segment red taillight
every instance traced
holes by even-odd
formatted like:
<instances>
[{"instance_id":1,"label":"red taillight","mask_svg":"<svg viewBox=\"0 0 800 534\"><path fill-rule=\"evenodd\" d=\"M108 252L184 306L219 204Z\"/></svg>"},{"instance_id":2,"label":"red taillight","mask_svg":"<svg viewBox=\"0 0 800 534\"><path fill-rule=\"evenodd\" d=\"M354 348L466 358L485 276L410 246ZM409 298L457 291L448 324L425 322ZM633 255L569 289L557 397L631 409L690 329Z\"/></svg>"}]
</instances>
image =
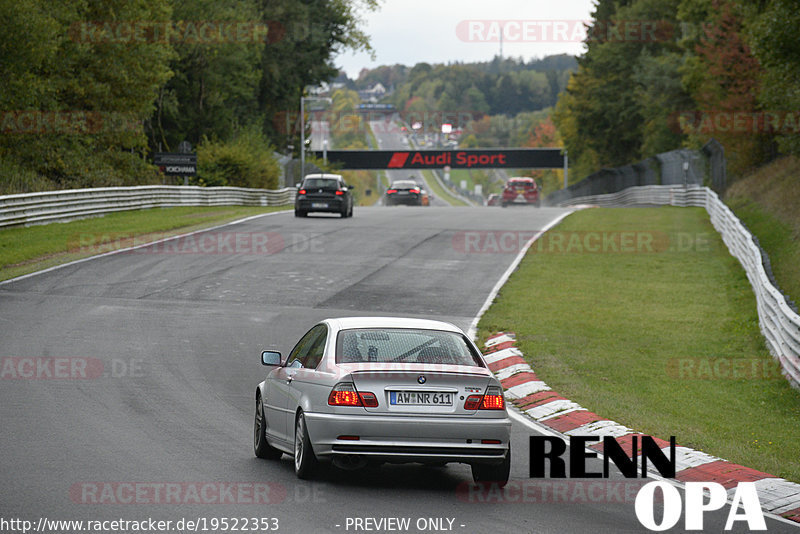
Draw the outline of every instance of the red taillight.
<instances>
[{"instance_id":1,"label":"red taillight","mask_svg":"<svg viewBox=\"0 0 800 534\"><path fill-rule=\"evenodd\" d=\"M505 404L501 389L497 387L489 387L484 395L470 395L465 402L464 408L467 410L501 410L505 409Z\"/></svg>"},{"instance_id":2,"label":"red taillight","mask_svg":"<svg viewBox=\"0 0 800 534\"><path fill-rule=\"evenodd\" d=\"M501 395L492 395L486 394L483 398L480 409L493 410L502 410L505 408L504 401L504 397Z\"/></svg>"},{"instance_id":3,"label":"red taillight","mask_svg":"<svg viewBox=\"0 0 800 534\"><path fill-rule=\"evenodd\" d=\"M329 395L328 404L334 406L362 406L362 403L356 390L355 387L352 383L341 383L334 386Z\"/></svg>"},{"instance_id":4,"label":"red taillight","mask_svg":"<svg viewBox=\"0 0 800 534\"><path fill-rule=\"evenodd\" d=\"M419 194L420 192L420 190L418 189L411 189L410 192L412 193Z\"/></svg>"},{"instance_id":5,"label":"red taillight","mask_svg":"<svg viewBox=\"0 0 800 534\"><path fill-rule=\"evenodd\" d=\"M480 395L470 395L467 399L464 406L465 410L476 410L480 407L481 401L483 397Z\"/></svg>"},{"instance_id":6,"label":"red taillight","mask_svg":"<svg viewBox=\"0 0 800 534\"><path fill-rule=\"evenodd\" d=\"M356 392L352 391L332 391L329 396L328 403L329 405L338 406L361 406L362 404Z\"/></svg>"},{"instance_id":7,"label":"red taillight","mask_svg":"<svg viewBox=\"0 0 800 534\"><path fill-rule=\"evenodd\" d=\"M328 404L334 406L354 406L377 407L378 403L377 397L372 392L365 392L359 393L353 383L338 383L330 392L328 400Z\"/></svg>"},{"instance_id":8,"label":"red taillight","mask_svg":"<svg viewBox=\"0 0 800 534\"><path fill-rule=\"evenodd\" d=\"M304 189L300 189L298 192L299 195L304 195L306 194L306 190Z\"/></svg>"},{"instance_id":9,"label":"red taillight","mask_svg":"<svg viewBox=\"0 0 800 534\"><path fill-rule=\"evenodd\" d=\"M339 196L344 195L344 191L337 190L335 193L335 195Z\"/></svg>"},{"instance_id":10,"label":"red taillight","mask_svg":"<svg viewBox=\"0 0 800 534\"><path fill-rule=\"evenodd\" d=\"M377 398L373 393L369 392L364 392L359 394L360 398L362 402L365 407L378 407L378 402Z\"/></svg>"},{"instance_id":11,"label":"red taillight","mask_svg":"<svg viewBox=\"0 0 800 534\"><path fill-rule=\"evenodd\" d=\"M395 189L390 189L385 193L390 194L397 193L397 190Z\"/></svg>"}]
</instances>

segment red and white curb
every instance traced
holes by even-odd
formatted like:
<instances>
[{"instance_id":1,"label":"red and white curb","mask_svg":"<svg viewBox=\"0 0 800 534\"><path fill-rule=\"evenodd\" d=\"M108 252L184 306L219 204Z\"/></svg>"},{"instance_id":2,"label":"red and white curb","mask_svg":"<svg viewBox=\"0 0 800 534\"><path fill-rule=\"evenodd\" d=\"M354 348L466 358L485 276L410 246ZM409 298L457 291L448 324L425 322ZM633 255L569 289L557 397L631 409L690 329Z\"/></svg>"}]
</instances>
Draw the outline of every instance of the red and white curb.
<instances>
[{"instance_id":1,"label":"red and white curb","mask_svg":"<svg viewBox=\"0 0 800 534\"><path fill-rule=\"evenodd\" d=\"M577 435L609 436L615 438L622 447L630 451L633 436L642 435L625 426L604 418L559 395L540 379L524 359L521 351L515 347L515 337L513 333L499 333L486 340L484 358L503 386L506 398L523 413L539 424L564 436ZM685 447L676 446L676 479L681 482L716 482L724 486L732 497L738 482L755 482L762 507L765 511L800 523L800 485L772 475L726 461L708 454ZM669 442L654 437L664 451L668 452ZM603 450L602 442L589 447L599 452Z\"/></svg>"}]
</instances>

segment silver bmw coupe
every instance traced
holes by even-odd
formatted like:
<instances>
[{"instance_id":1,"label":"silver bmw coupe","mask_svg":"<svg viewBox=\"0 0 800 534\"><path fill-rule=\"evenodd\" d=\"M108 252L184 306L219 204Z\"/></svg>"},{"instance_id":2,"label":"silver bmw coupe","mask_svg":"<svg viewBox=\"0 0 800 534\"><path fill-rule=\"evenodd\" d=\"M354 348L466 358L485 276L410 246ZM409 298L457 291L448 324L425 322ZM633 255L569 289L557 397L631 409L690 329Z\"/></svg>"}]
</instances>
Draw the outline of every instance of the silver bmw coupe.
<instances>
[{"instance_id":1,"label":"silver bmw coupe","mask_svg":"<svg viewBox=\"0 0 800 534\"><path fill-rule=\"evenodd\" d=\"M331 462L340 469L357 469L370 464L415 462L439 465L454 462L470 464L475 482L492 482L503 485L508 481L510 468L510 422L500 384L489 369L477 347L460 329L448 323L421 319L366 317L326 319L310 329L285 358L279 352L263 351L260 359L269 369L266 379L258 385L255 396L254 451L259 458L278 459L284 452L293 456L295 471L299 478L312 478L320 462Z\"/></svg>"}]
</instances>

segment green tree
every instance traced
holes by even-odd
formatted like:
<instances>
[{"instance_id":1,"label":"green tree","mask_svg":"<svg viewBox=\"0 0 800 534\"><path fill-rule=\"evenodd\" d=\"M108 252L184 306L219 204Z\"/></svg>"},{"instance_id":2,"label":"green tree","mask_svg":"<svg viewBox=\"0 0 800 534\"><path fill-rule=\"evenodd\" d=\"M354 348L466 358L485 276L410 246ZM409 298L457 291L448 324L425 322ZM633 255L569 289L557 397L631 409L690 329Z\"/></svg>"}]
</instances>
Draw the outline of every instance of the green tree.
<instances>
[{"instance_id":1,"label":"green tree","mask_svg":"<svg viewBox=\"0 0 800 534\"><path fill-rule=\"evenodd\" d=\"M641 130L642 140L640 151L644 157L672 150L680 146L683 140L683 136L676 118L678 112L693 109L693 102L682 84L682 69L685 63L684 53L670 51L659 55L653 55L644 49L634 70L635 94L639 104L643 121Z\"/></svg>"},{"instance_id":2,"label":"green tree","mask_svg":"<svg viewBox=\"0 0 800 534\"><path fill-rule=\"evenodd\" d=\"M793 113L797 120L797 112L800 108L800 86L798 86L798 73L800 73L800 41L797 36L797 29L800 24L800 12L796 2L789 0L771 0L766 3L764 11L756 16L750 32L753 52L760 62L764 70L762 77L760 100L767 111L782 111ZM777 138L778 146L785 152L800 156L800 132L796 127L793 132L790 128L778 133Z\"/></svg>"},{"instance_id":3,"label":"green tree","mask_svg":"<svg viewBox=\"0 0 800 534\"><path fill-rule=\"evenodd\" d=\"M362 50L371 51L368 38L360 28L361 21L359 12L377 9L377 0L258 0L261 19L276 28L275 37L261 52L260 75L256 97L264 130L278 147L291 144L299 148L299 131L284 131L285 117L299 111L299 100L306 86L312 86L336 77L339 71L332 62L337 54L346 50Z\"/></svg>"},{"instance_id":4,"label":"green tree","mask_svg":"<svg viewBox=\"0 0 800 534\"><path fill-rule=\"evenodd\" d=\"M596 5L584 55L578 59L579 69L572 77L565 92L561 94L554 117L555 121L563 136L572 161L581 176L605 166L619 166L649 155L648 151L677 148L681 136L670 129L669 115L687 104L687 96L681 85L680 69L683 56L678 40L659 32L639 32L628 38L631 21L656 21L677 27L679 22L676 16L679 0L600 0Z\"/></svg>"},{"instance_id":5,"label":"green tree","mask_svg":"<svg viewBox=\"0 0 800 534\"><path fill-rule=\"evenodd\" d=\"M203 137L214 137L224 140L232 138L237 129L244 127L253 120L253 113L257 110L256 89L260 78L259 59L265 44L256 39L247 39L240 44L231 38L225 38L220 42L192 42L189 24L221 21L230 23L259 21L257 6L254 0L200 0L189 3L174 1L174 22L187 21L185 32L174 46L177 56L171 65L176 75L162 88L158 99L157 120L153 122L151 145L164 151L175 150L180 141L187 140L196 145Z\"/></svg>"},{"instance_id":6,"label":"green tree","mask_svg":"<svg viewBox=\"0 0 800 534\"><path fill-rule=\"evenodd\" d=\"M225 142L204 138L197 147L198 167L198 175L193 180L193 185L212 186L234 186L251 188L270 189L277 188L280 168L273 156L273 149L264 135L253 126L240 132L235 139Z\"/></svg>"},{"instance_id":7,"label":"green tree","mask_svg":"<svg viewBox=\"0 0 800 534\"><path fill-rule=\"evenodd\" d=\"M725 146L729 170L735 175L762 162L769 151L771 142L770 136L753 130L741 131L727 125L735 114L752 115L760 108L758 100L763 70L747 44L744 33L745 15L736 2L729 0L712 0L708 14L708 21L701 36L697 39L694 56L687 62L684 81L697 107L698 123L688 125L688 141L691 146L699 146L713 136ZM715 118L723 116L726 121L720 122ZM714 125L709 131L708 124Z\"/></svg>"},{"instance_id":8,"label":"green tree","mask_svg":"<svg viewBox=\"0 0 800 534\"><path fill-rule=\"evenodd\" d=\"M133 44L102 28L96 21L118 24L125 21L162 20L170 18L170 9L165 0L132 3L119 0L66 0L56 3L33 0L10 2L4 0L0 5L0 17L11 31L0 38L3 60L0 70L6 77L0 91L0 99L5 109L30 112L47 122L47 113L58 114L65 118L58 127L44 127L43 131L20 133L6 127L0 140L0 158L9 165L27 169L37 175L42 175L55 187L77 187L99 185L120 185L156 179L153 170L143 159L146 142L142 127L143 120L152 113L154 100L158 89L171 75L168 64L172 49L155 43Z\"/></svg>"}]
</instances>

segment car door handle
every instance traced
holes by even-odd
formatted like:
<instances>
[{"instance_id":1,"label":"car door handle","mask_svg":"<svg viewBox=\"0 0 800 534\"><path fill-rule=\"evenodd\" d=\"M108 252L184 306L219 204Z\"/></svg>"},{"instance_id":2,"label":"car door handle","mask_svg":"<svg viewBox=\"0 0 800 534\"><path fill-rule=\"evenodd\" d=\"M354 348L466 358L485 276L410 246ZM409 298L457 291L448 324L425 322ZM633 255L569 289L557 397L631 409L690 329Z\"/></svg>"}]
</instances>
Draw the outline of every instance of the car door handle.
<instances>
[{"instance_id":1,"label":"car door handle","mask_svg":"<svg viewBox=\"0 0 800 534\"><path fill-rule=\"evenodd\" d=\"M292 382L293 380L293 376L289 376L286 378L286 382L287 384Z\"/></svg>"}]
</instances>

